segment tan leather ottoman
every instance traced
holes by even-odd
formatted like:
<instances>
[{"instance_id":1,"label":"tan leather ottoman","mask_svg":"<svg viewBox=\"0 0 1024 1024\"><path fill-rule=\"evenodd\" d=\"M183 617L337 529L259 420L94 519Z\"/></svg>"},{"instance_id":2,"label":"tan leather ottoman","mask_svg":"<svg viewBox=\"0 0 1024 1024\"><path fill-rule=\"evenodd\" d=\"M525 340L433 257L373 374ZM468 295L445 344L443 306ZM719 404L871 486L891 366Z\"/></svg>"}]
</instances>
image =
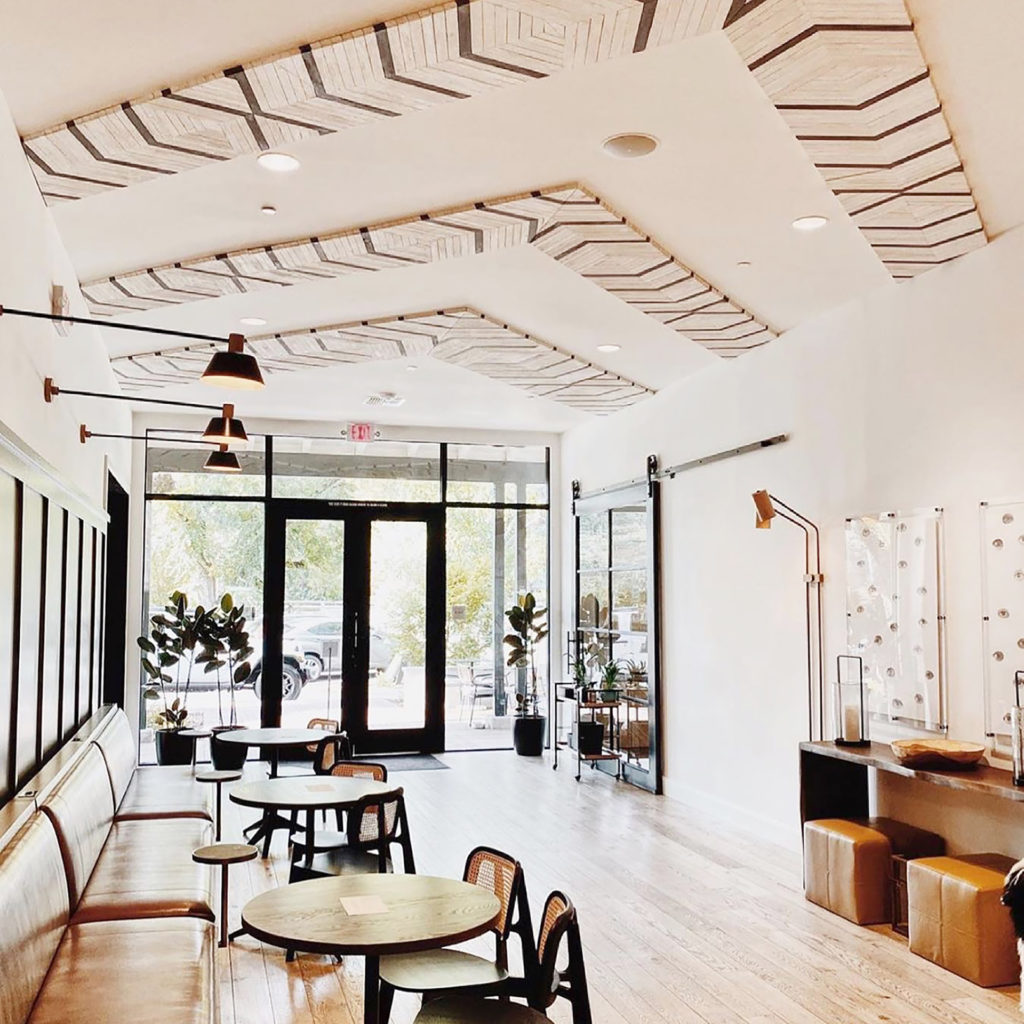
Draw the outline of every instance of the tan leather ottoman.
<instances>
[{"instance_id":1,"label":"tan leather ottoman","mask_svg":"<svg viewBox=\"0 0 1024 1024\"><path fill-rule=\"evenodd\" d=\"M806 898L858 924L875 924L891 921L891 893L890 863L893 852L908 857L933 856L945 852L945 841L936 834L887 818L871 818L862 820L822 819L804 822L804 874Z\"/></svg>"},{"instance_id":2,"label":"tan leather ottoman","mask_svg":"<svg viewBox=\"0 0 1024 1024\"><path fill-rule=\"evenodd\" d=\"M912 951L981 986L988 987L1017 984L1020 972L1015 936L1009 910L1000 903L1006 873L1014 863L1013 859L996 854L981 854L969 856L922 858L908 864L909 946Z\"/></svg>"}]
</instances>

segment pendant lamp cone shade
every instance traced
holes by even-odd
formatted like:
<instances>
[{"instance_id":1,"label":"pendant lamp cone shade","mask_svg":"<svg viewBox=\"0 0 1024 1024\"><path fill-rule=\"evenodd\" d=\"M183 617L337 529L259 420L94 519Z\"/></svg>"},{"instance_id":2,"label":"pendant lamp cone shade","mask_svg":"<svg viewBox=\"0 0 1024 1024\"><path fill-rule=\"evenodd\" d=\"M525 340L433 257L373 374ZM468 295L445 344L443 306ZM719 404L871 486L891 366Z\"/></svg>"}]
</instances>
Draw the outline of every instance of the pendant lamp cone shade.
<instances>
[{"instance_id":1,"label":"pendant lamp cone shade","mask_svg":"<svg viewBox=\"0 0 1024 1024\"><path fill-rule=\"evenodd\" d=\"M234 416L234 404L224 404L222 414L211 418L203 434L203 440L218 443L225 446L240 446L248 443L248 438L242 421Z\"/></svg>"},{"instance_id":2,"label":"pendant lamp cone shade","mask_svg":"<svg viewBox=\"0 0 1024 1024\"><path fill-rule=\"evenodd\" d=\"M214 386L244 390L260 390L266 385L255 357L244 352L244 336L232 333L229 337L227 351L216 351L201 377L201 382Z\"/></svg>"},{"instance_id":3,"label":"pendant lamp cone shade","mask_svg":"<svg viewBox=\"0 0 1024 1024\"><path fill-rule=\"evenodd\" d=\"M755 504L757 515L756 524L756 528L761 529L769 529L771 526L771 520L776 516L776 512L769 494L766 490L758 490L752 496Z\"/></svg>"},{"instance_id":4,"label":"pendant lamp cone shade","mask_svg":"<svg viewBox=\"0 0 1024 1024\"><path fill-rule=\"evenodd\" d=\"M229 451L226 445L221 445L218 450L211 452L204 466L204 470L226 473L237 473L242 471L237 457L234 453Z\"/></svg>"}]
</instances>

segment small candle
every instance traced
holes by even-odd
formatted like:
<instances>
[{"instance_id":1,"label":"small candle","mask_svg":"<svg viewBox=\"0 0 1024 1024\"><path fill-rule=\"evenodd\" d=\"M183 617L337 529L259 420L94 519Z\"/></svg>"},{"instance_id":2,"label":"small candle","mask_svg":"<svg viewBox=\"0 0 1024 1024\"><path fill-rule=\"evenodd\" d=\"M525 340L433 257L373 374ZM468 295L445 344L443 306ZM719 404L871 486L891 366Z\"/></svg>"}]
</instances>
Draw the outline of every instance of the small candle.
<instances>
[{"instance_id":1,"label":"small candle","mask_svg":"<svg viewBox=\"0 0 1024 1024\"><path fill-rule=\"evenodd\" d=\"M862 738L861 734L860 709L855 706L845 706L843 710L843 730L842 739L848 742L859 742Z\"/></svg>"}]
</instances>

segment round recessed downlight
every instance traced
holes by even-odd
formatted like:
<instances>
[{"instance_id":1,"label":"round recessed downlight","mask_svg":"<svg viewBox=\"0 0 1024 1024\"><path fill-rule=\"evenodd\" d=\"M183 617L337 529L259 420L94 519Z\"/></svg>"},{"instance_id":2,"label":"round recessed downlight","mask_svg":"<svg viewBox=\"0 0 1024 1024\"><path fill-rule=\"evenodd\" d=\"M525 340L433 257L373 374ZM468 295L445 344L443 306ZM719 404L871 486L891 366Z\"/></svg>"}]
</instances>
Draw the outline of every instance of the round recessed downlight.
<instances>
[{"instance_id":1,"label":"round recessed downlight","mask_svg":"<svg viewBox=\"0 0 1024 1024\"><path fill-rule=\"evenodd\" d=\"M417 371L418 367L416 364L408 364L405 368L407 372L412 373Z\"/></svg>"},{"instance_id":2,"label":"round recessed downlight","mask_svg":"<svg viewBox=\"0 0 1024 1024\"><path fill-rule=\"evenodd\" d=\"M260 211L264 216L271 217L275 216L277 213L277 208L272 205L264 205L260 207Z\"/></svg>"},{"instance_id":3,"label":"round recessed downlight","mask_svg":"<svg viewBox=\"0 0 1024 1024\"><path fill-rule=\"evenodd\" d=\"M296 158L286 153L270 151L262 153L257 157L257 163L263 168L270 171L280 173L291 172L298 169L300 164Z\"/></svg>"},{"instance_id":4,"label":"round recessed downlight","mask_svg":"<svg viewBox=\"0 0 1024 1024\"><path fill-rule=\"evenodd\" d=\"M620 351L621 346L617 344L601 344L596 347L598 351L607 353Z\"/></svg>"},{"instance_id":5,"label":"round recessed downlight","mask_svg":"<svg viewBox=\"0 0 1024 1024\"><path fill-rule=\"evenodd\" d=\"M748 260L742 260L737 262L736 266L741 269L748 269L752 266L752 262Z\"/></svg>"},{"instance_id":6,"label":"round recessed downlight","mask_svg":"<svg viewBox=\"0 0 1024 1024\"><path fill-rule=\"evenodd\" d=\"M625 133L610 137L604 141L602 148L608 154L617 158L630 159L642 157L650 154L657 148L658 144L657 140L651 136L641 133Z\"/></svg>"},{"instance_id":7,"label":"round recessed downlight","mask_svg":"<svg viewBox=\"0 0 1024 1024\"><path fill-rule=\"evenodd\" d=\"M248 326L266 326L267 320L261 317L255 316L241 317L239 323Z\"/></svg>"},{"instance_id":8,"label":"round recessed downlight","mask_svg":"<svg viewBox=\"0 0 1024 1024\"><path fill-rule=\"evenodd\" d=\"M811 232L819 230L825 227L830 222L827 217L820 215L810 215L797 218L792 222L792 227L798 231Z\"/></svg>"}]
</instances>

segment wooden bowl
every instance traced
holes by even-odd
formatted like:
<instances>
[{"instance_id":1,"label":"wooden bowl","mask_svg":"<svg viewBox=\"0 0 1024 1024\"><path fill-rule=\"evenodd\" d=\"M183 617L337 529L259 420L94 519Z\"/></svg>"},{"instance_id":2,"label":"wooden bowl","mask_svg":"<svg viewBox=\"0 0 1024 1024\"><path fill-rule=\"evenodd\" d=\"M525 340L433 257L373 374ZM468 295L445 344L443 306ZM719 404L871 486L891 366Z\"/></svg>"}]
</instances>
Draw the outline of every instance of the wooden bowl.
<instances>
[{"instance_id":1,"label":"wooden bowl","mask_svg":"<svg viewBox=\"0 0 1024 1024\"><path fill-rule=\"evenodd\" d=\"M891 742L890 746L893 753L902 765L913 768L921 768L962 769L975 767L984 755L986 747L981 744L945 739L899 739Z\"/></svg>"}]
</instances>

